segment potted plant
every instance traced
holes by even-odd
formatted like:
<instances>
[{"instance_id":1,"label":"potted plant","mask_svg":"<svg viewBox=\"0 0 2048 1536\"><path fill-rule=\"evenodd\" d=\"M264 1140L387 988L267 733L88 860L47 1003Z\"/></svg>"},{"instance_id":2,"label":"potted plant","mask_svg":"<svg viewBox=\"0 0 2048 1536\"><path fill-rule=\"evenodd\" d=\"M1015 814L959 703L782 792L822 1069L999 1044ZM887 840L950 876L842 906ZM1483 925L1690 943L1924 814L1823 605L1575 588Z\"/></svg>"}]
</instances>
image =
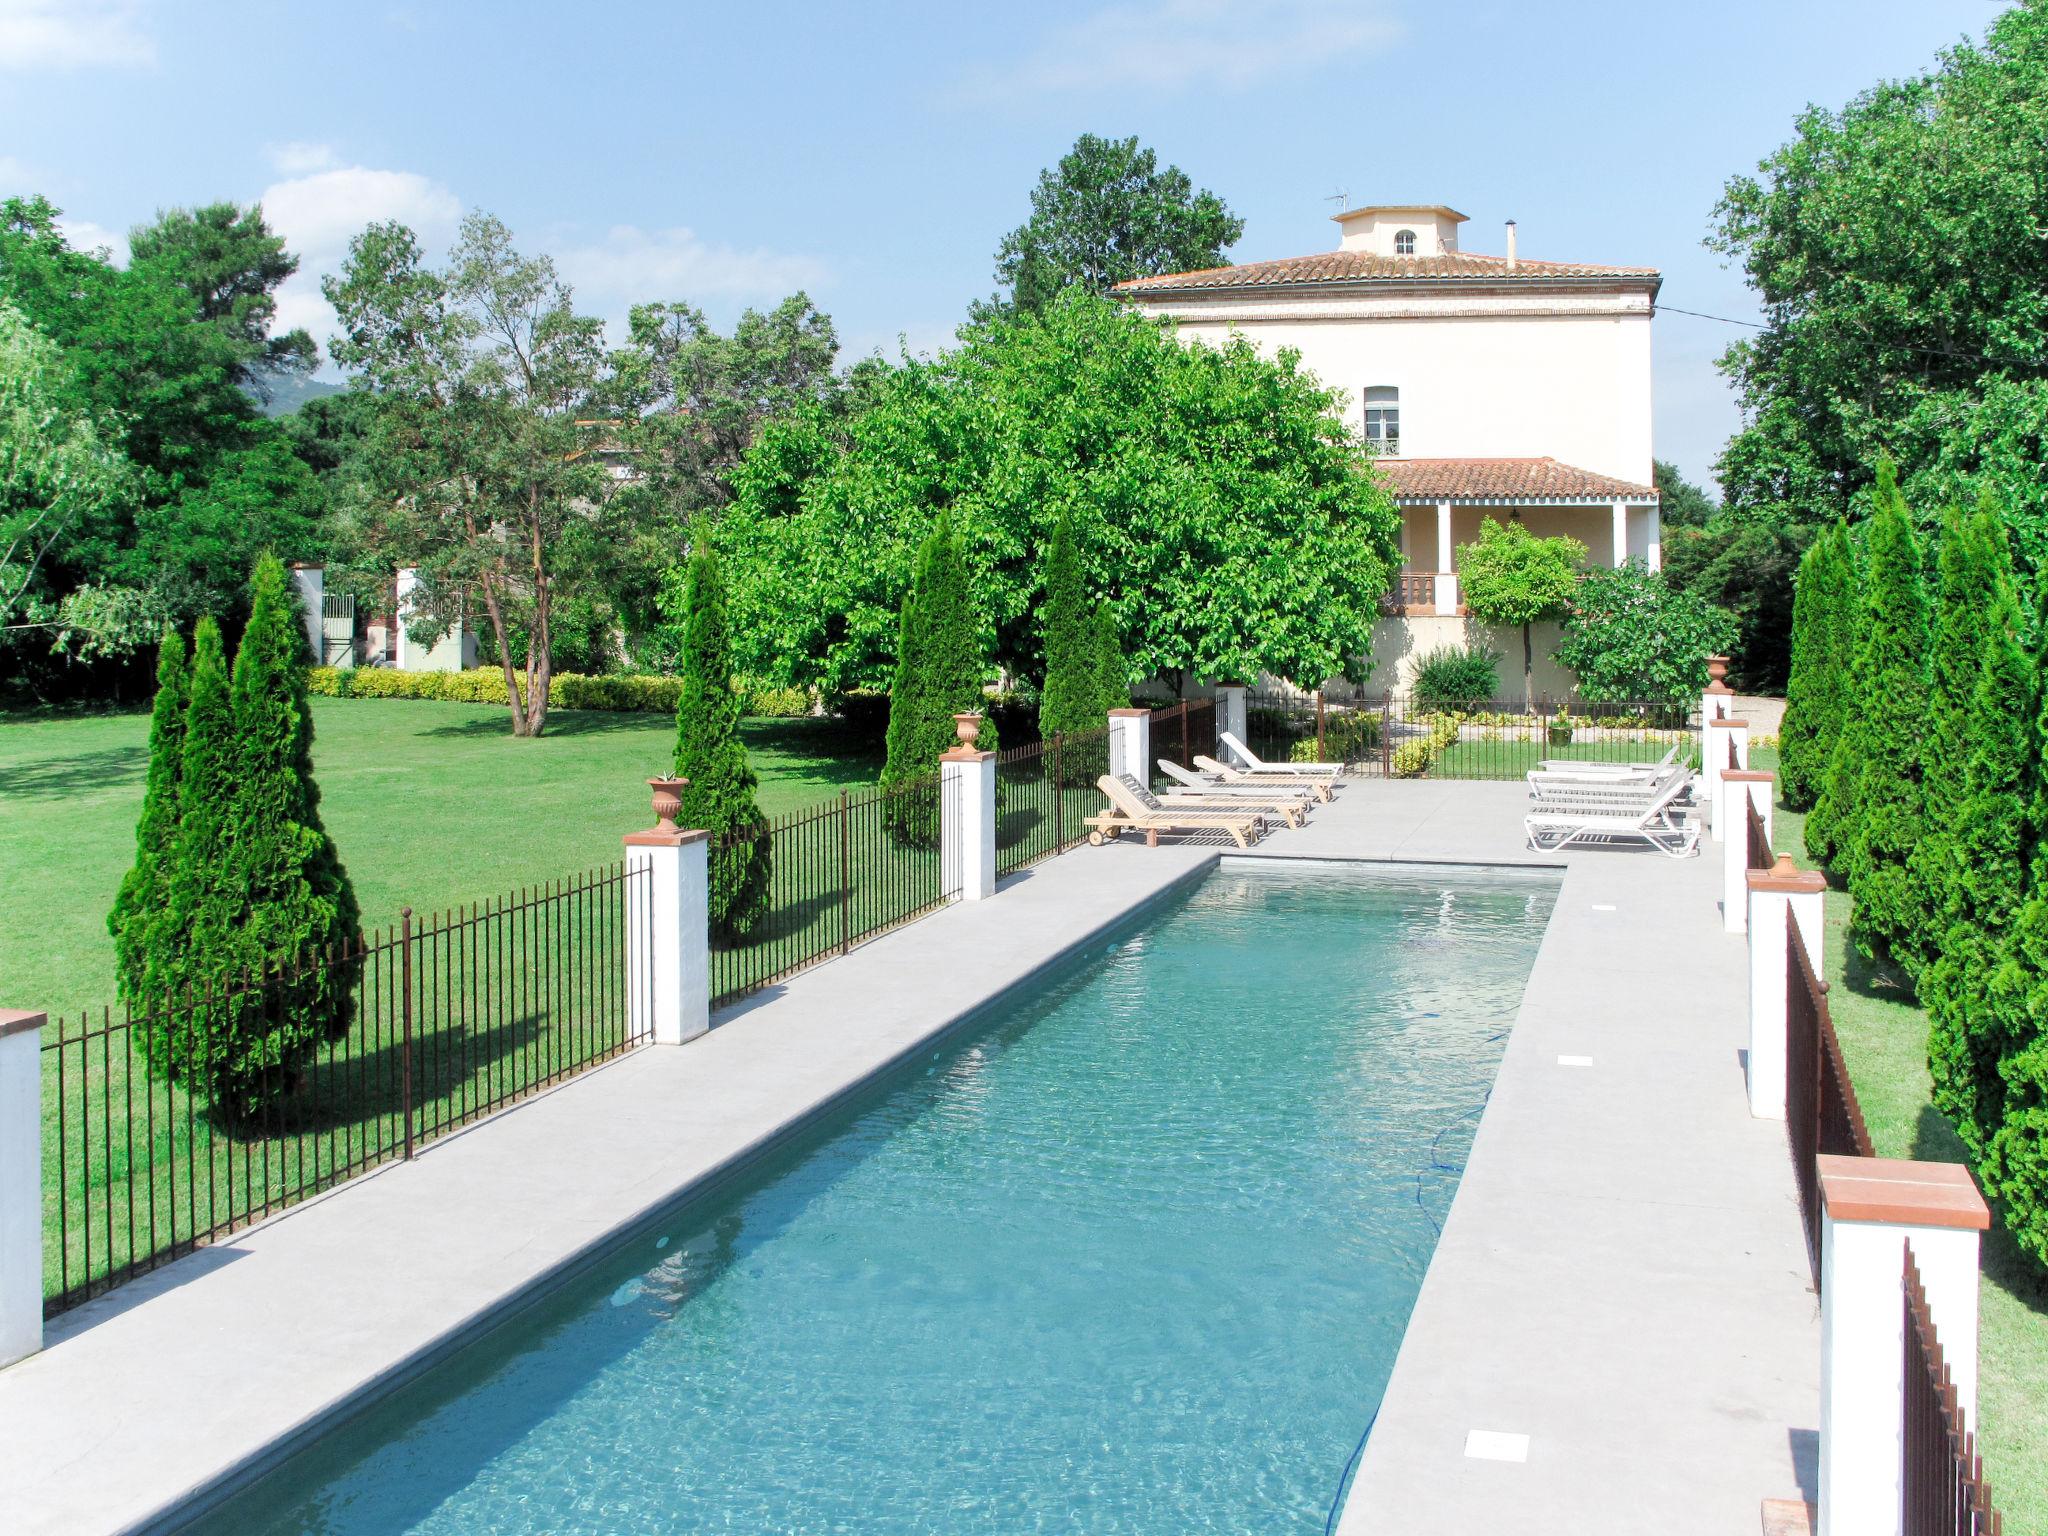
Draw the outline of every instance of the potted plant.
<instances>
[{"instance_id":1,"label":"potted plant","mask_svg":"<svg viewBox=\"0 0 2048 1536\"><path fill-rule=\"evenodd\" d=\"M1550 746L1567 746L1572 743L1577 722L1567 713L1561 713L1547 721L1547 738Z\"/></svg>"}]
</instances>

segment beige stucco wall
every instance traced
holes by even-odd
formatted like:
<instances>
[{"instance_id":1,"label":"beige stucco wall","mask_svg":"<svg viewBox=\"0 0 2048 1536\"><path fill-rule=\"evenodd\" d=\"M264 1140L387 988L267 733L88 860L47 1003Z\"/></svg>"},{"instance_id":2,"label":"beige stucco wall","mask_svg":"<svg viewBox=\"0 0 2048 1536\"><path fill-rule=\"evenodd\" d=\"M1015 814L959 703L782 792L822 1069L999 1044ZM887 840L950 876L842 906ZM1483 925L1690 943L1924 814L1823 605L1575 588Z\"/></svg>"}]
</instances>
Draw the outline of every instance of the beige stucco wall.
<instances>
[{"instance_id":1,"label":"beige stucco wall","mask_svg":"<svg viewBox=\"0 0 2048 1536\"><path fill-rule=\"evenodd\" d=\"M1414 617L1382 620L1376 625L1373 658L1375 664L1364 691L1370 694L1405 690L1411 683L1419 657L1438 647L1470 649L1483 645L1503 655L1497 669L1501 698L1519 698L1522 685L1522 642L1520 628L1508 629L1458 617ZM1562 698L1570 693L1576 682L1572 674L1550 659L1562 636L1556 622L1533 625L1534 679L1537 693Z\"/></svg>"},{"instance_id":2,"label":"beige stucco wall","mask_svg":"<svg viewBox=\"0 0 2048 1536\"><path fill-rule=\"evenodd\" d=\"M1587 564L1605 566L1614 564L1612 506L1604 504L1595 506L1533 506L1520 509L1522 522L1535 537L1570 536L1588 547ZM1437 514L1434 505L1402 507L1401 558L1406 569L1437 571ZM1482 520L1506 521L1510 513L1508 508L1453 505L1451 518L1454 550L1477 540ZM1645 558L1650 528L1647 518L1630 517L1627 554Z\"/></svg>"}]
</instances>

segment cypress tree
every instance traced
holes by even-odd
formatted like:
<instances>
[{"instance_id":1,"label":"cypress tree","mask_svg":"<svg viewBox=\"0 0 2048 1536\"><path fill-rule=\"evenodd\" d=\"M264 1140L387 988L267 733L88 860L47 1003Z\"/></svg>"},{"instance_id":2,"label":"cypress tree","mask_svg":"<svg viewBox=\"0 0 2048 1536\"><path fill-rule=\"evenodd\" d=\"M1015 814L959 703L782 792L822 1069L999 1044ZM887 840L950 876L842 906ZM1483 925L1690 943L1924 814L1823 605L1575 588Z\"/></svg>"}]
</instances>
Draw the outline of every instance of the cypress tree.
<instances>
[{"instance_id":1,"label":"cypress tree","mask_svg":"<svg viewBox=\"0 0 2048 1536\"><path fill-rule=\"evenodd\" d=\"M1936 847L1942 863L1929 887L1940 903L1929 915L1940 927L1939 956L1923 975L1920 991L1930 1013L1929 1062L1935 1104L1953 1121L1972 1153L1981 1153L2004 1114L1998 1064L2001 1048L2025 1032L2004 1022L2009 1009L1995 997L1992 982L2027 891L2027 859L2035 840L2032 819L2043 801L2037 766L2042 678L2019 638L2019 609L2003 527L1988 502L1971 518L1968 534L1982 556L1990 583L1983 597L1978 678L1957 733L1967 750L1960 803L1939 815L1945 826L1937 839L1932 803L1924 846Z\"/></svg>"},{"instance_id":2,"label":"cypress tree","mask_svg":"<svg viewBox=\"0 0 2048 1536\"><path fill-rule=\"evenodd\" d=\"M886 759L879 783L885 789L898 788L937 774L939 757L957 743L953 715L985 707L984 683L987 670L963 552L943 509L918 554L911 585L902 607L896 673L891 687ZM940 833L936 795L911 794L890 802L886 822L901 841L921 847L935 844ZM995 721L984 717L977 745L984 750L996 750Z\"/></svg>"},{"instance_id":3,"label":"cypress tree","mask_svg":"<svg viewBox=\"0 0 2048 1536\"><path fill-rule=\"evenodd\" d=\"M1805 842L1809 855L1818 863L1842 872L1839 862L1853 842L1858 762L1850 742L1850 727L1862 686L1865 575L1863 553L1854 535L1843 525L1837 525L1836 548L1840 597L1832 630L1831 674L1836 684L1821 727L1816 730L1816 747L1820 770L1813 808L1805 825Z\"/></svg>"},{"instance_id":4,"label":"cypress tree","mask_svg":"<svg viewBox=\"0 0 2048 1536\"><path fill-rule=\"evenodd\" d=\"M1922 832L1909 854L1906 905L1892 953L1916 978L1939 954L1955 904L1956 846L1963 829L1956 823L1968 792L1978 718L1975 703L1980 677L1988 661L1987 628L1998 600L1992 539L1997 531L1981 509L1967 519L1953 504L1944 511L1937 560L1937 593L1921 762Z\"/></svg>"},{"instance_id":5,"label":"cypress tree","mask_svg":"<svg viewBox=\"0 0 2048 1536\"><path fill-rule=\"evenodd\" d=\"M230 851L231 805L237 773L234 718L225 653L218 624L206 615L195 626L179 775L178 819L162 907L149 925L142 988L148 1011L136 1024L146 1059L155 1074L198 1092L211 1084L210 1021L199 1003L211 991L223 989L235 968Z\"/></svg>"},{"instance_id":6,"label":"cypress tree","mask_svg":"<svg viewBox=\"0 0 2048 1536\"><path fill-rule=\"evenodd\" d=\"M138 1012L146 1006L144 990L150 930L167 902L178 830L178 801L188 700L188 674L184 641L174 628L166 628L160 642L156 691L149 732L149 763L143 803L137 827L135 862L124 878L106 922L116 948L118 993Z\"/></svg>"},{"instance_id":7,"label":"cypress tree","mask_svg":"<svg viewBox=\"0 0 2048 1536\"><path fill-rule=\"evenodd\" d=\"M1844 687L1842 641L1847 615L1846 546L1840 523L1825 527L1802 557L1795 587L1790 679L1780 737L1780 792L1788 808L1809 811L1821 790L1830 751L1840 723L1840 696Z\"/></svg>"},{"instance_id":8,"label":"cypress tree","mask_svg":"<svg viewBox=\"0 0 2048 1536\"><path fill-rule=\"evenodd\" d=\"M1912 904L1906 863L1922 829L1921 759L1926 717L1925 667L1929 633L1921 554L1905 501L1888 462L1880 471L1876 504L1868 535L1867 575L1863 593L1863 659L1858 671L1857 707L1845 736L1856 751L1856 799L1846 865L1853 902L1850 936L1867 960L1912 955Z\"/></svg>"},{"instance_id":9,"label":"cypress tree","mask_svg":"<svg viewBox=\"0 0 2048 1536\"><path fill-rule=\"evenodd\" d=\"M683 587L682 671L676 714L675 775L688 781L681 793L680 825L712 832L708 888L709 916L713 932L727 941L746 935L766 910L772 858L765 820L754 797L758 782L739 734L740 700L733 687L730 639L723 586L716 558L703 537L694 539Z\"/></svg>"},{"instance_id":10,"label":"cypress tree","mask_svg":"<svg viewBox=\"0 0 2048 1536\"><path fill-rule=\"evenodd\" d=\"M1043 627L1045 678L1039 709L1040 735L1048 739L1056 732L1070 734L1099 728L1099 639L1070 515L1063 513L1057 521L1045 561Z\"/></svg>"},{"instance_id":11,"label":"cypress tree","mask_svg":"<svg viewBox=\"0 0 2048 1536\"><path fill-rule=\"evenodd\" d=\"M276 556L260 556L252 576L250 617L235 659L231 685L238 777L231 804L235 918L243 968L278 979L217 1023L215 1089L231 1116L251 1115L291 1088L303 1058L320 1040L344 1036L352 1016L352 974L331 959L359 936L360 915L352 884L321 819L311 756L313 727L306 685L307 650L304 627L284 564Z\"/></svg>"}]
</instances>

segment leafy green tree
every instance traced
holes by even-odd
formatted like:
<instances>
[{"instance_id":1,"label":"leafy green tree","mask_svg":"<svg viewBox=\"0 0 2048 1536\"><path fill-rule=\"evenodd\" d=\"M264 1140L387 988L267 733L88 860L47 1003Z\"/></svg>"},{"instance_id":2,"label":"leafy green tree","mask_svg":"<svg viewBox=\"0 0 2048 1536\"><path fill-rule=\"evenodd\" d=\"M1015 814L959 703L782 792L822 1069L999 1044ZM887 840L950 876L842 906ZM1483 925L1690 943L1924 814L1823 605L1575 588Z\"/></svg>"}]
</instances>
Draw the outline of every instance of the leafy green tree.
<instances>
[{"instance_id":1,"label":"leafy green tree","mask_svg":"<svg viewBox=\"0 0 2048 1536\"><path fill-rule=\"evenodd\" d=\"M715 936L730 941L748 934L767 908L772 853L766 821L754 797L758 782L738 731L741 703L734 689L726 611L716 555L700 540L696 542L686 568L683 601L685 618L673 773L688 781L681 794L680 825L712 832L708 893L710 922Z\"/></svg>"},{"instance_id":2,"label":"leafy green tree","mask_svg":"<svg viewBox=\"0 0 2048 1536\"><path fill-rule=\"evenodd\" d=\"M106 923L115 945L118 989L123 999L139 1010L146 1005L144 982L148 965L150 930L165 905L170 885L179 827L179 793L188 703L188 677L184 642L175 629L165 629L159 645L156 692L148 738L149 763L141 812L137 825L135 862L123 879Z\"/></svg>"},{"instance_id":3,"label":"leafy green tree","mask_svg":"<svg viewBox=\"0 0 2048 1536\"><path fill-rule=\"evenodd\" d=\"M1091 617L1095 644L1098 717L1105 721L1109 710L1131 707L1129 675L1116 623L1106 607L1097 607Z\"/></svg>"},{"instance_id":4,"label":"leafy green tree","mask_svg":"<svg viewBox=\"0 0 2048 1536\"><path fill-rule=\"evenodd\" d=\"M231 611L242 606L252 565L263 550L282 549L297 557L319 555L327 538L328 493L281 433L266 433L251 444L221 454L206 481L184 492L176 501L142 509L136 519L135 552L155 568L154 589L174 613L200 610Z\"/></svg>"},{"instance_id":5,"label":"leafy green tree","mask_svg":"<svg viewBox=\"0 0 2048 1536\"><path fill-rule=\"evenodd\" d=\"M899 789L937 773L939 757L957 744L955 714L985 710L987 665L981 644L970 573L949 517L942 510L919 551L915 576L902 608L897 667L891 690L885 762L880 781L883 789ZM939 834L937 798L911 793L892 802L889 813L890 830L905 843L929 846ZM995 721L984 716L977 744L981 750L997 750Z\"/></svg>"},{"instance_id":6,"label":"leafy green tree","mask_svg":"<svg viewBox=\"0 0 2048 1536\"><path fill-rule=\"evenodd\" d=\"M1845 736L1859 764L1852 837L1844 864L1853 901L1850 936L1867 959L1890 957L1909 967L1918 956L1907 862L1923 828L1921 770L1926 714L1925 664L1929 638L1929 618L1919 544L1905 500L1888 465L1881 467L1867 537L1867 574L1864 586L1863 655L1858 669L1857 704Z\"/></svg>"},{"instance_id":7,"label":"leafy green tree","mask_svg":"<svg viewBox=\"0 0 2048 1536\"><path fill-rule=\"evenodd\" d=\"M1043 611L1045 675L1038 711L1040 735L1048 741L1056 734L1068 737L1097 735L1105 731L1107 711L1128 705L1128 690L1114 627L1088 590L1080 547L1071 518L1064 516L1056 524L1045 562ZM1073 746L1062 752L1062 777L1067 784L1091 785L1107 767L1107 737L1096 747Z\"/></svg>"},{"instance_id":8,"label":"leafy green tree","mask_svg":"<svg viewBox=\"0 0 2048 1536\"><path fill-rule=\"evenodd\" d=\"M1927 708L1921 751L1922 830L1908 857L1907 910L1902 914L1896 956L1916 976L1939 955L1948 928L1960 873L1954 863L1962 831L1956 822L1968 793L1979 719L1974 706L1982 670L1991 657L1985 642L2001 571L2009 581L2009 561L1999 560L2004 541L1984 508L1968 518L1953 503L1944 511L1936 554L1936 580L1931 651L1927 660ZM2008 600L2002 616L2016 621L2017 609Z\"/></svg>"},{"instance_id":9,"label":"leafy green tree","mask_svg":"<svg viewBox=\"0 0 2048 1536\"><path fill-rule=\"evenodd\" d=\"M1669 585L1734 616L1737 629L1731 647L1730 683L1740 691L1774 694L1786 688L1791 659L1787 616L1793 605L1798 563L1813 534L1810 524L1780 524L1747 513L1717 512L1704 526L1669 529L1663 543L1663 573Z\"/></svg>"},{"instance_id":10,"label":"leafy green tree","mask_svg":"<svg viewBox=\"0 0 2048 1536\"><path fill-rule=\"evenodd\" d=\"M1587 570L1580 579L1555 658L1578 676L1578 692L1588 700L1673 702L1693 699L1707 684L1707 657L1724 653L1736 634L1732 617L1671 586L1639 560L1631 559L1618 568Z\"/></svg>"},{"instance_id":11,"label":"leafy green tree","mask_svg":"<svg viewBox=\"0 0 2048 1536\"><path fill-rule=\"evenodd\" d=\"M1399 521L1385 486L1357 471L1358 451L1333 412L1334 398L1288 358L1265 360L1240 338L1223 348L1180 345L1168 330L1111 302L1070 293L1041 313L965 327L959 350L872 375L843 421L800 410L767 426L737 477L740 494L713 531L727 564L741 670L777 683L813 686L827 694L887 687L895 655L895 622L918 549L937 511L947 510L974 574L985 653L1015 675L1042 676L1043 551L1061 514L1092 531L1082 555L1090 590L1103 594L1132 676L1227 678L1267 671L1315 687L1369 650L1381 600L1398 565Z\"/></svg>"},{"instance_id":12,"label":"leafy green tree","mask_svg":"<svg viewBox=\"0 0 2048 1536\"><path fill-rule=\"evenodd\" d=\"M1659 494L1661 525L1667 530L1704 527L1711 521L1718 509L1705 490L1686 479L1676 465L1667 461L1657 460L1653 462L1653 483Z\"/></svg>"},{"instance_id":13,"label":"leafy green tree","mask_svg":"<svg viewBox=\"0 0 2048 1536\"><path fill-rule=\"evenodd\" d=\"M1189 176L1175 165L1160 169L1156 154L1133 137L1114 141L1084 133L1056 167L1042 172L1031 196L1032 216L1003 239L996 252L995 276L1019 311L1038 312L1069 286L1101 296L1123 280L1228 265L1224 252L1240 238L1245 224L1212 191L1196 190Z\"/></svg>"},{"instance_id":14,"label":"leafy green tree","mask_svg":"<svg viewBox=\"0 0 2048 1536\"><path fill-rule=\"evenodd\" d=\"M2040 695L2036 663L2019 640L2020 612L2002 532L1989 501L1976 511L1963 535L1973 546L1967 559L1982 566L1984 581L1971 600L1981 608L1978 662L1963 669L1976 679L1969 698L1935 750L1965 752L1959 784L1953 764L1937 773L1931 755L1924 771L1927 825L1912 868L1925 882L1922 920L1939 929L1938 943L1922 945L1934 958L1921 972L1919 994L1930 1015L1929 1061L1935 1105L1951 1118L1973 1153L1982 1153L2004 1116L1998 1058L2016 1034L2005 1025L1992 981L2027 890L2027 859L2036 835L2030 818L2041 813L2038 757Z\"/></svg>"},{"instance_id":15,"label":"leafy green tree","mask_svg":"<svg viewBox=\"0 0 2048 1536\"><path fill-rule=\"evenodd\" d=\"M277 309L276 290L298 270L299 261L266 223L260 206L220 202L192 209L173 208L129 234L131 267L162 276L191 295L202 321L220 330L239 355L235 380L261 399L268 399L270 386L276 378L308 374L319 360L313 337L303 329L272 335Z\"/></svg>"},{"instance_id":16,"label":"leafy green tree","mask_svg":"<svg viewBox=\"0 0 2048 1536\"><path fill-rule=\"evenodd\" d=\"M1867 697L1864 688L1866 609L1864 598L1866 576L1860 535L1838 522L1839 567L1843 596L1842 621L1836 632L1838 693L1831 738L1825 741L1814 805L1805 822L1804 840L1809 855L1819 864L1840 871L1854 840L1860 763L1850 736L1858 701Z\"/></svg>"},{"instance_id":17,"label":"leafy green tree","mask_svg":"<svg viewBox=\"0 0 2048 1536\"><path fill-rule=\"evenodd\" d=\"M1532 627L1535 623L1563 617L1569 610L1578 588L1587 547L1567 536L1536 538L1519 522L1502 523L1488 518L1481 522L1478 541L1456 550L1461 598L1481 622L1521 628L1524 652L1525 708L1534 708Z\"/></svg>"},{"instance_id":18,"label":"leafy green tree","mask_svg":"<svg viewBox=\"0 0 2048 1536\"><path fill-rule=\"evenodd\" d=\"M597 452L611 376L598 319L576 313L570 291L547 258L521 256L502 222L472 212L445 269L429 268L412 231L397 223L373 224L354 240L343 273L322 283L344 330L329 346L355 386L383 397L354 463L356 498L349 532L365 561L419 569L414 628L424 640L462 623L468 603L481 601L505 681L514 736L537 737L544 730L553 660L552 622L558 598L578 591L601 594L614 575L618 537L607 510L616 484ZM509 633L516 627L526 635L523 671L517 667Z\"/></svg>"},{"instance_id":19,"label":"leafy green tree","mask_svg":"<svg viewBox=\"0 0 2048 1536\"><path fill-rule=\"evenodd\" d=\"M1802 558L1795 591L1791 667L1779 749L1780 792L1788 808L1810 810L1820 792L1830 754L1846 713L1849 671L1853 662L1849 647L1851 590L1846 528L1838 522L1825 529Z\"/></svg>"}]
</instances>

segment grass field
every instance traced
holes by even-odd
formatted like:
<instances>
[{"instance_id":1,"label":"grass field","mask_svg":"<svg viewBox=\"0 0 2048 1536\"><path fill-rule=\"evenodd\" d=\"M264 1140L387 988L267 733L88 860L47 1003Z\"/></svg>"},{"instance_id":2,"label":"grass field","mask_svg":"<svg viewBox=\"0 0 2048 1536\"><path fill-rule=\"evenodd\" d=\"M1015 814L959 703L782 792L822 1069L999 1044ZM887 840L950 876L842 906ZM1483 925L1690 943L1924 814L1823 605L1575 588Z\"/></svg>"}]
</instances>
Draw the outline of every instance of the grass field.
<instances>
[{"instance_id":1,"label":"grass field","mask_svg":"<svg viewBox=\"0 0 2048 1536\"><path fill-rule=\"evenodd\" d=\"M2048 1277L2021 1253L1996 1221L1982 1247L1983 1276L1980 1291L1980 1450L2007 1531L2048 1532ZM1824 897L1825 933L1823 947L1830 1008L1876 1151L1881 1156L1964 1162L1967 1155L1950 1122L1931 1104L1931 1084L1926 1063L1927 1018L1895 974L1862 961L1847 940L1850 900L1847 892L1831 888ZM1773 843L1806 865L1802 815L1778 807ZM1752 767L1776 769L1775 752L1761 747L1752 754Z\"/></svg>"}]
</instances>

